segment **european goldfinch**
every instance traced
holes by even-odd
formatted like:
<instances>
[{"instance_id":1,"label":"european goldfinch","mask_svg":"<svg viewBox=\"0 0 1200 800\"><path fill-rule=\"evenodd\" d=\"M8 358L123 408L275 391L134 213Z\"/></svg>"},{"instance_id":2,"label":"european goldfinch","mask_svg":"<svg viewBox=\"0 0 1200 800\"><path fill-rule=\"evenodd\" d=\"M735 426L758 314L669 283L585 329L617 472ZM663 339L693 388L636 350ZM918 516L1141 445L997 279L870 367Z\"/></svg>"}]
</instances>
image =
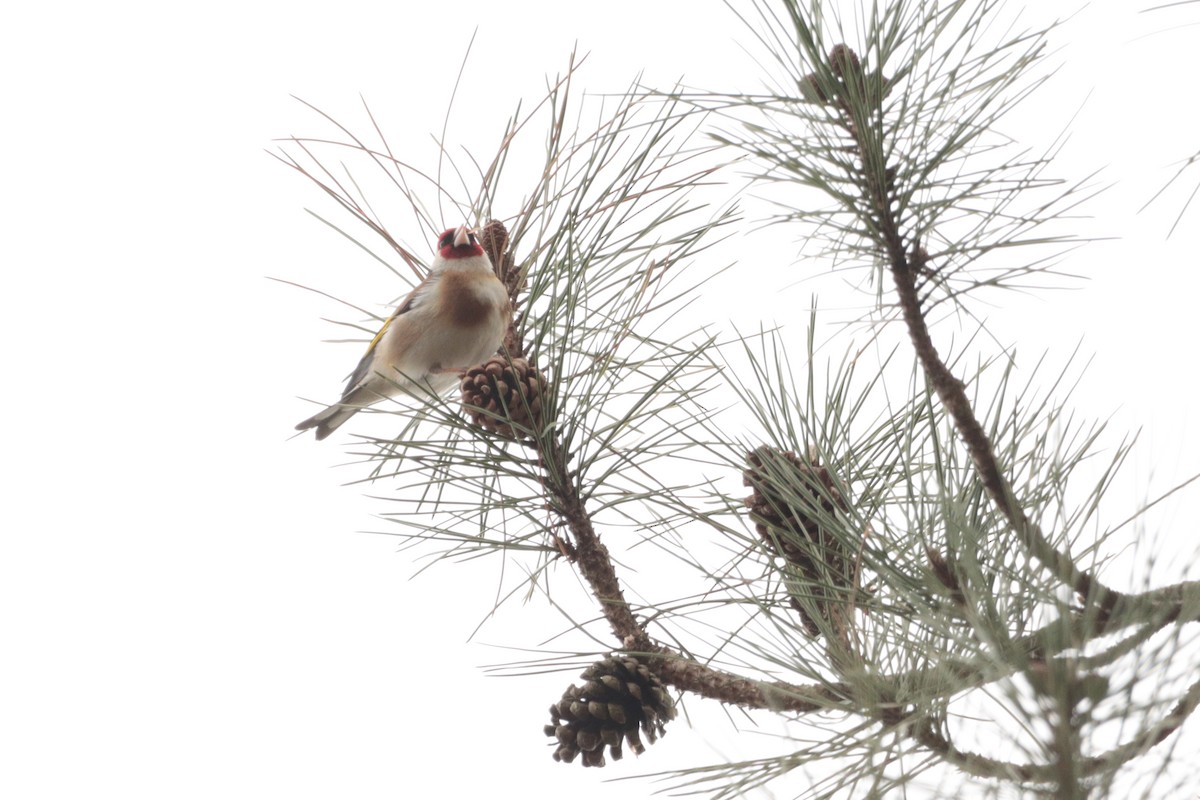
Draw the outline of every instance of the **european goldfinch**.
<instances>
[{"instance_id":1,"label":"european goldfinch","mask_svg":"<svg viewBox=\"0 0 1200 800\"><path fill-rule=\"evenodd\" d=\"M400 393L442 392L457 382L459 372L478 364L497 351L510 322L511 310L508 294L474 234L465 225L445 231L438 239L437 252L428 275L400 304L378 332L349 379L341 400L295 426L297 430L316 429L316 440L324 439L361 409Z\"/></svg>"}]
</instances>

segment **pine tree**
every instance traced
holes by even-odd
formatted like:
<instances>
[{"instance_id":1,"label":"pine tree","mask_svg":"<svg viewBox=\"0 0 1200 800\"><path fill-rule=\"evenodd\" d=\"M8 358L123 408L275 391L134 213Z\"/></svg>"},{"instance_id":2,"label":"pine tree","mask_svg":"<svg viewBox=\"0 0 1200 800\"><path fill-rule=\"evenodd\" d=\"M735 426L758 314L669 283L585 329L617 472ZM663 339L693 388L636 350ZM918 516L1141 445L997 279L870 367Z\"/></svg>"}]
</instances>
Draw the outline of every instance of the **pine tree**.
<instances>
[{"instance_id":1,"label":"pine tree","mask_svg":"<svg viewBox=\"0 0 1200 800\"><path fill-rule=\"evenodd\" d=\"M734 797L805 765L833 764L812 797L896 797L925 773L955 787L950 796L1118 797L1131 772L1158 770L1200 699L1191 623L1200 620L1200 583L1184 582L1136 591L1106 578L1103 555L1120 546L1130 512L1100 507L1129 446L1122 442L1101 467L1103 426L1080 424L1067 408L1069 368L1021 372L1013 355L951 338L981 293L1032 285L1053 270L1053 254L1078 243L1053 231L1089 189L1050 178L1053 154L1031 156L1001 135L1005 115L1045 79L1043 55L1053 32L1008 29L994 0L863 4L852 30L818 0L758 2L739 18L758 39L773 89L756 95L644 89L635 83L619 97L577 97L575 60L532 112L514 115L474 187L465 177L459 210L477 224L517 314L497 356L465 372L457 398L422 398L380 409L403 428L366 441L372 480L393 486L406 507L387 516L446 560L489 552L524 567L508 596L552 596L571 627L607 644L551 708L545 731L557 760L598 767L667 733L679 703L713 701L819 726L787 756L705 767L678 776L679 785L717 797ZM797 230L814 263L832 263L871 299L861 319L842 328L848 349L821 369L816 311L795 314L810 334L800 357L787 327L748 334L686 324L689 308L726 268L708 260L726 237L751 235L762 220L744 218L736 203L745 172L783 210L767 222ZM311 179L419 273L420 256L371 209L360 180L337 180L320 159L322 140L293 139L279 157ZM425 236L444 227L423 202L414 167L343 129L349 146L404 196ZM517 169L519 147L541 134L542 160L537 171ZM564 570L588 587L590 608L562 598Z\"/></svg>"}]
</instances>

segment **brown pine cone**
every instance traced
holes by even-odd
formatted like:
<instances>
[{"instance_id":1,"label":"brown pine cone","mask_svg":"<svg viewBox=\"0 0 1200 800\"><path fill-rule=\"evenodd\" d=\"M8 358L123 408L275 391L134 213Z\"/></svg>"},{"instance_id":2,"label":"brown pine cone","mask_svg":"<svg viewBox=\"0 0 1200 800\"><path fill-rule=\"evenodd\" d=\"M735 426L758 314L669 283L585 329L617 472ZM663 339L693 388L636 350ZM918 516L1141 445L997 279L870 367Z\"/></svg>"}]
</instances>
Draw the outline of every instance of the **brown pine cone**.
<instances>
[{"instance_id":1,"label":"brown pine cone","mask_svg":"<svg viewBox=\"0 0 1200 800\"><path fill-rule=\"evenodd\" d=\"M544 726L544 733L559 743L552 757L557 761L569 763L582 753L582 765L604 767L604 749L607 745L614 761L623 758L622 742L627 743L636 756L645 751L639 731L653 744L659 736L665 735L665 723L675 717L674 705L668 692L659 678L635 658L613 656L591 665L580 675L586 681L582 687L570 686L559 701L550 707L552 723Z\"/></svg>"},{"instance_id":2,"label":"brown pine cone","mask_svg":"<svg viewBox=\"0 0 1200 800\"><path fill-rule=\"evenodd\" d=\"M481 245L491 261L499 275L501 261L508 248L508 232L503 223L498 220L491 220L481 229L479 240Z\"/></svg>"},{"instance_id":3,"label":"brown pine cone","mask_svg":"<svg viewBox=\"0 0 1200 800\"><path fill-rule=\"evenodd\" d=\"M844 44L838 44L833 47L828 56L833 72L838 76L848 81L852 79L861 79L862 72L860 59L853 49Z\"/></svg>"},{"instance_id":4,"label":"brown pine cone","mask_svg":"<svg viewBox=\"0 0 1200 800\"><path fill-rule=\"evenodd\" d=\"M932 574L941 587L947 591L954 604L962 608L967 607L967 601L959 575L952 559L948 559L934 549L927 547L926 552Z\"/></svg>"},{"instance_id":5,"label":"brown pine cone","mask_svg":"<svg viewBox=\"0 0 1200 800\"><path fill-rule=\"evenodd\" d=\"M827 103L829 99L820 85L819 78L815 73L809 73L802 78L799 82L799 86L801 98L809 102L816 103Z\"/></svg>"},{"instance_id":6,"label":"brown pine cone","mask_svg":"<svg viewBox=\"0 0 1200 800\"><path fill-rule=\"evenodd\" d=\"M828 470L813 459L806 460L789 451L785 452L763 446L747 454L748 468L743 472L744 484L754 490L745 501L758 534L771 551L787 561L793 574L805 583L803 594L814 599L822 617L831 620L832 604L844 604L857 586L856 566L853 556L832 529L837 511L848 512L849 506L836 487ZM790 603L799 612L806 631L813 636L820 634L820 627L811 612L812 604L802 603L794 592ZM831 583L845 592L830 592Z\"/></svg>"},{"instance_id":7,"label":"brown pine cone","mask_svg":"<svg viewBox=\"0 0 1200 800\"><path fill-rule=\"evenodd\" d=\"M480 235L480 243L493 265L495 271L508 290L511 304L516 308L518 295L525 284L519 271L516 267L513 254L509 250L509 234L503 223L498 220L490 220L482 229Z\"/></svg>"},{"instance_id":8,"label":"brown pine cone","mask_svg":"<svg viewBox=\"0 0 1200 800\"><path fill-rule=\"evenodd\" d=\"M470 368L461 379L460 388L464 410L475 424L505 438L513 439L530 438L544 426L542 410L543 396L548 384L543 374L524 359L518 358L510 360L498 354L480 365Z\"/></svg>"}]
</instances>

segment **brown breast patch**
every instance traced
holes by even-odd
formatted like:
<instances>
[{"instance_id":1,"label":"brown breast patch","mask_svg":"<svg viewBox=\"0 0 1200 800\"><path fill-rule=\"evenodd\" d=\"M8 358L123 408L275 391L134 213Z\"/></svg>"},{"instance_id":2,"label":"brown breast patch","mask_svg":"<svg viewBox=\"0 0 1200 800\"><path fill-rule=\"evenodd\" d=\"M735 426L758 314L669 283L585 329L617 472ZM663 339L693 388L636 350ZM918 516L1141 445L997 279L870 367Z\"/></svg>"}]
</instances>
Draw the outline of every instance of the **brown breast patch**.
<instances>
[{"instance_id":1,"label":"brown breast patch","mask_svg":"<svg viewBox=\"0 0 1200 800\"><path fill-rule=\"evenodd\" d=\"M439 279L447 284L440 296L447 299L453 298L450 308L444 309L457 327L470 328L484 323L492 310L492 301L478 291L480 278L448 269Z\"/></svg>"}]
</instances>

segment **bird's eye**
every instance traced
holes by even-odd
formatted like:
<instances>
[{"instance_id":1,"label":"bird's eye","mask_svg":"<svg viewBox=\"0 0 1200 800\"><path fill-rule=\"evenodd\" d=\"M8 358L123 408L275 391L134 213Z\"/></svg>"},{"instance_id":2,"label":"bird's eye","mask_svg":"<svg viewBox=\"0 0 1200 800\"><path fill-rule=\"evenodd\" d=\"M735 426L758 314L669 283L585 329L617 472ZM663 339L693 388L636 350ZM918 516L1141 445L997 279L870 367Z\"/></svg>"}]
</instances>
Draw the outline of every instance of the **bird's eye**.
<instances>
[{"instance_id":1,"label":"bird's eye","mask_svg":"<svg viewBox=\"0 0 1200 800\"><path fill-rule=\"evenodd\" d=\"M439 243L439 247L445 247L450 246L453 242L453 232L448 232L444 234Z\"/></svg>"}]
</instances>

